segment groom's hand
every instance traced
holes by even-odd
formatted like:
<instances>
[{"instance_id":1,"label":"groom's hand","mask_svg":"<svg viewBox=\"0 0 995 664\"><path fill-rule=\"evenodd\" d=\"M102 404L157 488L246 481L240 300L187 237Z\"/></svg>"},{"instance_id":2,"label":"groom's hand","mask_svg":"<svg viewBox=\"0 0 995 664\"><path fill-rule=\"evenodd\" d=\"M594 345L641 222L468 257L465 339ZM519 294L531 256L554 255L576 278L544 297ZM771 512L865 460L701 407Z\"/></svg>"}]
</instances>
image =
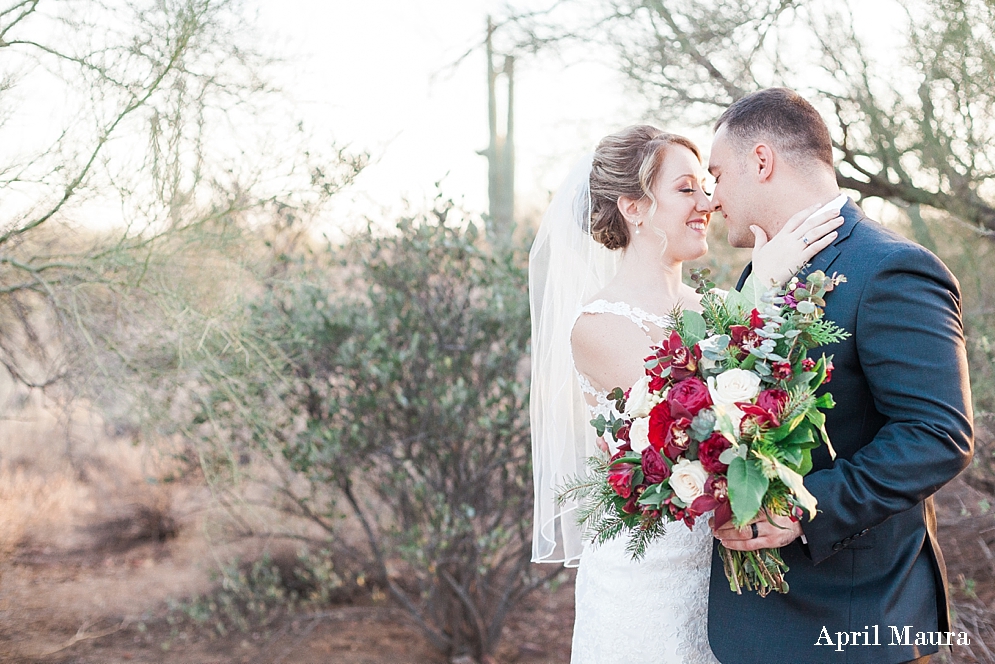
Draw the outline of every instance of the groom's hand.
<instances>
[{"instance_id":1,"label":"groom's hand","mask_svg":"<svg viewBox=\"0 0 995 664\"><path fill-rule=\"evenodd\" d=\"M764 517L760 517L755 521L757 533L757 537L753 538L752 529L749 524L742 528L736 528L731 521L717 529L713 528L713 533L727 549L745 551L749 551L767 548L780 548L792 542L803 534L800 523L787 516L772 516L773 525Z\"/></svg>"}]
</instances>

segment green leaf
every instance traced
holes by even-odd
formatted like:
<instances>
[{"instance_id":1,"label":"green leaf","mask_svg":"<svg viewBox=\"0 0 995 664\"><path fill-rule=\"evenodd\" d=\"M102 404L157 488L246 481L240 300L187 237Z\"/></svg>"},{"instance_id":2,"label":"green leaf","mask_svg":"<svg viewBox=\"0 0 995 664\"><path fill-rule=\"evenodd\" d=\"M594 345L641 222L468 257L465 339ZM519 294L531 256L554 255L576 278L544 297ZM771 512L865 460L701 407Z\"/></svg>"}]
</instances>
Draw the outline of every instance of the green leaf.
<instances>
[{"instance_id":1,"label":"green leaf","mask_svg":"<svg viewBox=\"0 0 995 664\"><path fill-rule=\"evenodd\" d=\"M660 507L667 496L667 492L663 491L663 484L655 484L648 487L637 502L641 505L650 505L656 507Z\"/></svg>"},{"instance_id":2,"label":"green leaf","mask_svg":"<svg viewBox=\"0 0 995 664\"><path fill-rule=\"evenodd\" d=\"M796 375L789 384L789 389L793 389L802 388L807 389L817 375L813 372L809 371L810 372L801 372Z\"/></svg>"},{"instance_id":3,"label":"green leaf","mask_svg":"<svg viewBox=\"0 0 995 664\"><path fill-rule=\"evenodd\" d=\"M817 408L828 409L834 408L836 404L833 398L832 394L827 392L818 397L815 402L815 405Z\"/></svg>"},{"instance_id":4,"label":"green leaf","mask_svg":"<svg viewBox=\"0 0 995 664\"><path fill-rule=\"evenodd\" d=\"M741 526L754 518L759 511L764 496L769 485L768 480L755 460L736 457L730 464L727 472L728 484L728 495L736 523Z\"/></svg>"},{"instance_id":5,"label":"green leaf","mask_svg":"<svg viewBox=\"0 0 995 664\"><path fill-rule=\"evenodd\" d=\"M801 446L808 443L816 442L813 430L810 425L800 426L788 430L778 438L777 434L785 428L782 424L782 427L772 430L765 437L779 447ZM803 419L804 415L798 417Z\"/></svg>"},{"instance_id":6,"label":"green leaf","mask_svg":"<svg viewBox=\"0 0 995 664\"><path fill-rule=\"evenodd\" d=\"M741 316L746 314L753 309L751 302L747 300L744 294L732 288L727 294L725 303L727 308L730 312Z\"/></svg>"},{"instance_id":7,"label":"green leaf","mask_svg":"<svg viewBox=\"0 0 995 664\"><path fill-rule=\"evenodd\" d=\"M609 468L613 467L619 464L628 463L641 463L641 455L633 452L629 452L624 455L613 461L609 464Z\"/></svg>"},{"instance_id":8,"label":"green leaf","mask_svg":"<svg viewBox=\"0 0 995 664\"><path fill-rule=\"evenodd\" d=\"M686 346L691 347L704 339L707 333L707 328L705 320L700 313L690 310L684 310L683 315L684 341Z\"/></svg>"},{"instance_id":9,"label":"green leaf","mask_svg":"<svg viewBox=\"0 0 995 664\"><path fill-rule=\"evenodd\" d=\"M782 448L781 453L786 464L794 469L796 469L802 461L804 450L800 447L794 446L796 447Z\"/></svg>"},{"instance_id":10,"label":"green leaf","mask_svg":"<svg viewBox=\"0 0 995 664\"><path fill-rule=\"evenodd\" d=\"M825 427L826 418L825 414L815 409L811 409L806 413L806 417L820 432L823 440L828 447L831 458L835 459L836 453L832 445L827 431Z\"/></svg>"},{"instance_id":11,"label":"green leaf","mask_svg":"<svg viewBox=\"0 0 995 664\"><path fill-rule=\"evenodd\" d=\"M800 475L805 476L810 472L813 466L811 455L811 448L806 448L801 451L802 458L799 464L797 464L794 468Z\"/></svg>"}]
</instances>

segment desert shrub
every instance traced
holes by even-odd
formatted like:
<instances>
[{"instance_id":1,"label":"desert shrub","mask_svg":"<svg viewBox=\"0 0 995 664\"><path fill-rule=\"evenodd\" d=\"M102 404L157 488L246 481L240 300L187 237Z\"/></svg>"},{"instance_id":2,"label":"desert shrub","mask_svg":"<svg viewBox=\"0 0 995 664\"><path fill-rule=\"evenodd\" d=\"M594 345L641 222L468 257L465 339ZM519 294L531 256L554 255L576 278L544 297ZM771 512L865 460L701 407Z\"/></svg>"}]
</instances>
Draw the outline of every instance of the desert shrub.
<instances>
[{"instance_id":1,"label":"desert shrub","mask_svg":"<svg viewBox=\"0 0 995 664\"><path fill-rule=\"evenodd\" d=\"M371 228L356 235L346 246L284 254L257 296L249 302L236 345L230 335L201 338L204 356L196 386L188 389L195 421L185 430L197 440L204 466L216 481L227 481L246 471L239 458L266 458L279 477L277 505L320 526L341 555L343 512L362 535L350 552L373 562L368 582L407 610L435 646L448 654L481 657L495 650L507 612L542 580L530 564L532 498L528 404L529 318L524 250L493 249L441 199L428 214L404 218L388 232Z\"/></svg>"},{"instance_id":2,"label":"desert shrub","mask_svg":"<svg viewBox=\"0 0 995 664\"><path fill-rule=\"evenodd\" d=\"M431 218L401 220L396 233L384 236L369 231L355 238L349 248L349 264L356 266L351 297L332 297L319 286L300 289L288 318L300 342L286 347L307 383L306 427L283 451L293 468L313 482L336 486L352 514L360 521L388 592L413 615L434 644L448 653L481 656L494 650L507 612L536 582L528 573L530 552L531 478L526 370L530 328L525 273L520 254L486 252L472 225L465 231L447 224L448 206L442 205ZM358 486L371 497L365 502ZM396 575L387 566L397 564Z\"/></svg>"}]
</instances>

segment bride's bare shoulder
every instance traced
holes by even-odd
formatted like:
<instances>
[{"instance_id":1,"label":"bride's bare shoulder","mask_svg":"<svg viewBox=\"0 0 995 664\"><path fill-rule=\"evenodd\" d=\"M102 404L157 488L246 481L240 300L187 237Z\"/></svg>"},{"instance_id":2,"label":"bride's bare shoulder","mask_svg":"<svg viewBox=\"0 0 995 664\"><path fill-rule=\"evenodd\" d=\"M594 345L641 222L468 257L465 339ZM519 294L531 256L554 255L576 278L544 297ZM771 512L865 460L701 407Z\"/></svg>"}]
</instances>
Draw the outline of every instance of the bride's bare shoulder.
<instances>
[{"instance_id":1,"label":"bride's bare shoulder","mask_svg":"<svg viewBox=\"0 0 995 664\"><path fill-rule=\"evenodd\" d=\"M629 386L638 379L642 371L642 360L648 354L650 341L645 332L625 317L603 313L599 314L583 314L578 318L571 335L571 345L576 369L585 376L599 389L609 390L617 386Z\"/></svg>"}]
</instances>

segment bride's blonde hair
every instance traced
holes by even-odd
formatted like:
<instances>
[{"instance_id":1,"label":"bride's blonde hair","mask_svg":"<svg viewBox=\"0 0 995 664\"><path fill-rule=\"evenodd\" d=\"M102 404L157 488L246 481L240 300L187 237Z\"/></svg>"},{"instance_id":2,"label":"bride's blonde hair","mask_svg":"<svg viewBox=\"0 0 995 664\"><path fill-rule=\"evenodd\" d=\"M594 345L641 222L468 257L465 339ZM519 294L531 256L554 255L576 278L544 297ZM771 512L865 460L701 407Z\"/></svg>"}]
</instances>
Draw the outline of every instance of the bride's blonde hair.
<instances>
[{"instance_id":1,"label":"bride's blonde hair","mask_svg":"<svg viewBox=\"0 0 995 664\"><path fill-rule=\"evenodd\" d=\"M655 210L656 203L651 188L668 148L673 145L681 145L692 151L700 162L701 156L698 147L686 137L668 133L650 125L634 125L605 137L599 143L594 153L590 176L591 220L590 231L593 239L612 250L627 247L630 238L628 226L617 204L620 197L624 196L636 200L648 196Z\"/></svg>"}]
</instances>

